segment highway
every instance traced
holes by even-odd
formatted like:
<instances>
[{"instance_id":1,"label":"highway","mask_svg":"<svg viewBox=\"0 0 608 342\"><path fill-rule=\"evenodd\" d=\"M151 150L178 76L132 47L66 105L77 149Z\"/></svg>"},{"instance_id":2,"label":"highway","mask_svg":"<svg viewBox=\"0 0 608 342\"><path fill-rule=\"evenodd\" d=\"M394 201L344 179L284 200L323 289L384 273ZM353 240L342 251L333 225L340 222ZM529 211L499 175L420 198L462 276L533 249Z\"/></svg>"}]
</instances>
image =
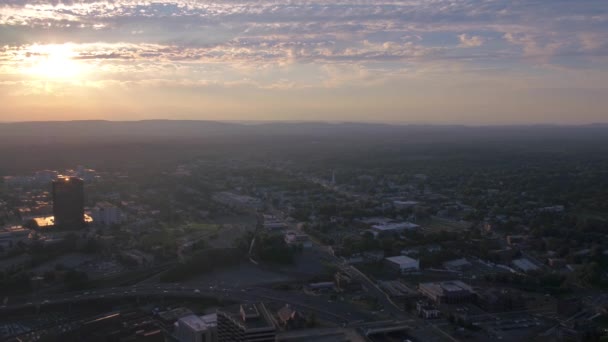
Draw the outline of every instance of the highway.
<instances>
[{"instance_id":1,"label":"highway","mask_svg":"<svg viewBox=\"0 0 608 342\"><path fill-rule=\"evenodd\" d=\"M323 252L332 263L334 265L342 272L347 274L357 281L364 285L369 295L371 295L377 299L379 304L383 307L392 318L400 320L407 319L416 319L416 318L406 314L402 308L393 302L387 294L372 280L356 268L348 264L343 260L327 252L328 248L319 241L318 241L313 237L309 235L309 237L314 247Z\"/></svg>"},{"instance_id":2,"label":"highway","mask_svg":"<svg viewBox=\"0 0 608 342\"><path fill-rule=\"evenodd\" d=\"M81 303L93 301L116 300L135 298L152 298L163 299L178 298L182 299L187 298L195 299L212 298L238 302L274 301L284 303L289 303L306 311L314 312L319 319L329 321L341 325L346 325L363 320L374 319L373 314L358 309L349 303L335 302L329 303L321 298L310 296L300 293L281 291L260 287L243 288L213 287L201 288L187 287L176 284L162 284L150 285L146 284L128 287L121 287L97 289L63 293L59 294L46 294L39 296L34 299L30 296L9 298L7 305L0 306L0 317L16 310L31 308L35 310L50 306L65 305L72 303Z\"/></svg>"}]
</instances>

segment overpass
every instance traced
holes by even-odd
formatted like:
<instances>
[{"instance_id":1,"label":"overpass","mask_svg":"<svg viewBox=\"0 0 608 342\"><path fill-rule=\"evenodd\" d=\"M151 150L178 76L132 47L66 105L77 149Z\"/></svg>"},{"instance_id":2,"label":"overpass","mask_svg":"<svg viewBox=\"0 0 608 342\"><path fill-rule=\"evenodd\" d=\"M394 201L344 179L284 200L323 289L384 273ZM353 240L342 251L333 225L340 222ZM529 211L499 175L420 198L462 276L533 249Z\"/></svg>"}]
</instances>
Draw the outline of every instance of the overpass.
<instances>
[{"instance_id":1,"label":"overpass","mask_svg":"<svg viewBox=\"0 0 608 342\"><path fill-rule=\"evenodd\" d=\"M169 284L158 286L148 285L97 289L55 294L47 294L37 297L18 297L9 299L9 304L0 306L0 317L19 310L33 309L37 312L46 307L84 303L95 301L116 301L128 299L185 299L199 300L206 299L217 299L240 302L265 301L273 301L291 304L301 309L313 312L321 319L343 325L347 324L353 319L349 316L351 308L346 309L344 304L330 305L315 298L303 298L299 295L262 288L238 289L219 288L215 287L206 289L182 286L174 284ZM353 312L357 309L353 307Z\"/></svg>"}]
</instances>

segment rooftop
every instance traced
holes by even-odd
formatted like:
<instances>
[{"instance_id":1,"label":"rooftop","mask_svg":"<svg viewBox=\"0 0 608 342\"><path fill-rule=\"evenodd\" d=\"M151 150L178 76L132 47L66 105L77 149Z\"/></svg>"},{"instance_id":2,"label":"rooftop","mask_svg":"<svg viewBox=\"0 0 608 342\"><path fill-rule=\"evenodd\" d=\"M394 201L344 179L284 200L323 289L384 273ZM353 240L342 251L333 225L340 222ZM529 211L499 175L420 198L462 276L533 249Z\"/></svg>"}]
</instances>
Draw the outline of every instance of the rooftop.
<instances>
[{"instance_id":1,"label":"rooftop","mask_svg":"<svg viewBox=\"0 0 608 342\"><path fill-rule=\"evenodd\" d=\"M452 281L434 282L426 283L422 283L418 286L434 291L432 292L443 293L458 292L462 291L473 292L473 289L467 284L461 281L457 280Z\"/></svg>"},{"instance_id":2,"label":"rooftop","mask_svg":"<svg viewBox=\"0 0 608 342\"><path fill-rule=\"evenodd\" d=\"M411 229L415 229L419 227L419 226L413 223L407 222L396 222L394 223L387 223L377 224L372 226L372 229L382 231L400 230Z\"/></svg>"},{"instance_id":3,"label":"rooftop","mask_svg":"<svg viewBox=\"0 0 608 342\"><path fill-rule=\"evenodd\" d=\"M288 304L285 305L285 306L278 310L277 314L282 321L287 321L293 317L295 315L296 311Z\"/></svg>"},{"instance_id":4,"label":"rooftop","mask_svg":"<svg viewBox=\"0 0 608 342\"><path fill-rule=\"evenodd\" d=\"M95 206L95 207L100 208L115 208L116 206L106 201L101 201L103 202L98 202Z\"/></svg>"},{"instance_id":5,"label":"rooftop","mask_svg":"<svg viewBox=\"0 0 608 342\"><path fill-rule=\"evenodd\" d=\"M248 320L254 318L258 318L260 314L255 304L242 304L240 308L240 311L242 316L244 320Z\"/></svg>"},{"instance_id":6,"label":"rooftop","mask_svg":"<svg viewBox=\"0 0 608 342\"><path fill-rule=\"evenodd\" d=\"M241 326L245 329L263 329L265 328L274 329L275 327L266 308L263 303L258 303L254 304L245 304L226 307L218 310L218 314L222 314L227 317L235 323Z\"/></svg>"},{"instance_id":7,"label":"rooftop","mask_svg":"<svg viewBox=\"0 0 608 342\"><path fill-rule=\"evenodd\" d=\"M184 325L195 331L205 331L208 327L208 326L199 316L195 315L189 315L179 319L178 321L180 325Z\"/></svg>"},{"instance_id":8,"label":"rooftop","mask_svg":"<svg viewBox=\"0 0 608 342\"><path fill-rule=\"evenodd\" d=\"M208 325L214 326L217 325L217 314L215 313L211 313L213 314L203 315L205 316L200 316L200 319Z\"/></svg>"},{"instance_id":9,"label":"rooftop","mask_svg":"<svg viewBox=\"0 0 608 342\"><path fill-rule=\"evenodd\" d=\"M515 266L523 271L528 272L526 271L531 271L539 269L539 267L537 266L529 260L525 258L520 258L522 259L516 259L512 261Z\"/></svg>"},{"instance_id":10,"label":"rooftop","mask_svg":"<svg viewBox=\"0 0 608 342\"><path fill-rule=\"evenodd\" d=\"M443 265L446 268L458 268L471 266L471 263L465 258L459 258L461 259L456 259L444 262Z\"/></svg>"},{"instance_id":11,"label":"rooftop","mask_svg":"<svg viewBox=\"0 0 608 342\"><path fill-rule=\"evenodd\" d=\"M176 308L171 310L159 313L159 317L164 320L167 321L173 321L178 319L182 317L188 316L193 314L191 310L187 308L179 307L181 308Z\"/></svg>"},{"instance_id":12,"label":"rooftop","mask_svg":"<svg viewBox=\"0 0 608 342\"><path fill-rule=\"evenodd\" d=\"M405 256L400 256L388 257L385 259L398 264L409 264L418 262L418 261L412 258Z\"/></svg>"},{"instance_id":13,"label":"rooftop","mask_svg":"<svg viewBox=\"0 0 608 342\"><path fill-rule=\"evenodd\" d=\"M405 201L401 200L396 200L392 202L398 205L415 205L419 203L418 201L408 200Z\"/></svg>"}]
</instances>

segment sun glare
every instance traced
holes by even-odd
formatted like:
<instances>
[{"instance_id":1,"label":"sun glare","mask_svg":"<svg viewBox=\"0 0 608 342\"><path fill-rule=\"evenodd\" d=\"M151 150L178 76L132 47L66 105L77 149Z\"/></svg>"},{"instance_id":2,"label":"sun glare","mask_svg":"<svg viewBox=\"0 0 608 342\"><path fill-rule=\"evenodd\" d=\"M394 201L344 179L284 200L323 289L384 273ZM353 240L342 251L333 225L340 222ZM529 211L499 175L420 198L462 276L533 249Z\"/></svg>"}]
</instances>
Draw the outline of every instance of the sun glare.
<instances>
[{"instance_id":1,"label":"sun glare","mask_svg":"<svg viewBox=\"0 0 608 342\"><path fill-rule=\"evenodd\" d=\"M85 71L85 65L76 59L77 54L71 44L60 44L54 45L34 45L29 48L26 53L25 58L27 65L24 69L25 73L37 77L53 79L74 79L82 77Z\"/></svg>"}]
</instances>

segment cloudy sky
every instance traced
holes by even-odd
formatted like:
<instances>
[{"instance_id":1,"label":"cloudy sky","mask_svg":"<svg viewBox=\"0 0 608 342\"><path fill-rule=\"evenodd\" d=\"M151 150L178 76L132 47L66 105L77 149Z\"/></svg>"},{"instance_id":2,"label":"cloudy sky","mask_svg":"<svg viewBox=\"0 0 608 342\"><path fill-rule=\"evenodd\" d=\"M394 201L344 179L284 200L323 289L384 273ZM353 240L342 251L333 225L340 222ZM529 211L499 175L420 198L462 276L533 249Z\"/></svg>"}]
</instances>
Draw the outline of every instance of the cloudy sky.
<instances>
[{"instance_id":1,"label":"cloudy sky","mask_svg":"<svg viewBox=\"0 0 608 342\"><path fill-rule=\"evenodd\" d=\"M129 120L160 118L230 120L314 120L486 124L541 123L573 124L608 121L608 0L293 0L157 1L135 0L0 0L0 121L94 119Z\"/></svg>"}]
</instances>

